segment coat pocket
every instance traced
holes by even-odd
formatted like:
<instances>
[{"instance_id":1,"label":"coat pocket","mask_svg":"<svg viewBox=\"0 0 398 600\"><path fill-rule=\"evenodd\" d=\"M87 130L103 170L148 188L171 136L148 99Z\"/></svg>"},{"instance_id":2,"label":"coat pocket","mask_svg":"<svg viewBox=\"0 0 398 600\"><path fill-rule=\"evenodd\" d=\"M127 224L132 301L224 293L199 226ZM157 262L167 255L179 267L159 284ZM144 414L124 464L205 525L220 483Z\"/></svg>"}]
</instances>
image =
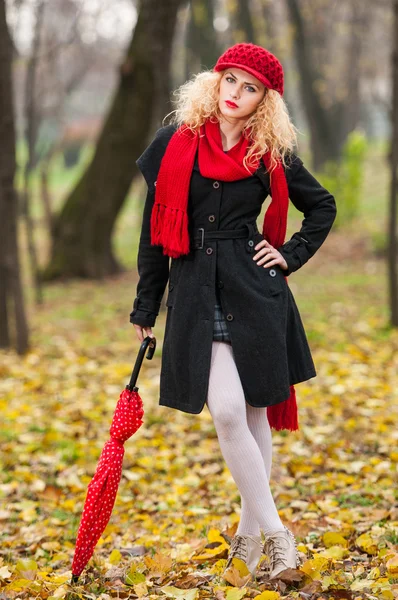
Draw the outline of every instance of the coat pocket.
<instances>
[{"instance_id":1,"label":"coat pocket","mask_svg":"<svg viewBox=\"0 0 398 600\"><path fill-rule=\"evenodd\" d=\"M275 286L270 287L270 295L275 296L277 296L281 294L283 290L282 287L280 283L278 283L278 287L273 287ZM272 269L271 267L270 271Z\"/></svg>"},{"instance_id":2,"label":"coat pocket","mask_svg":"<svg viewBox=\"0 0 398 600\"><path fill-rule=\"evenodd\" d=\"M254 267L260 279L262 287L264 293L270 296L277 296L283 293L286 283L283 275L283 271L279 265L272 265L269 267L265 267L261 265L256 264L256 261L252 261L254 262Z\"/></svg>"},{"instance_id":3,"label":"coat pocket","mask_svg":"<svg viewBox=\"0 0 398 600\"><path fill-rule=\"evenodd\" d=\"M264 292L272 296L277 296L282 293L286 284L283 275L283 270L280 265L273 265L266 267L262 264L258 265L258 261L252 261L257 272L263 283ZM254 239L255 245L264 239L261 233L257 233ZM258 252L255 249L253 253Z\"/></svg>"}]
</instances>

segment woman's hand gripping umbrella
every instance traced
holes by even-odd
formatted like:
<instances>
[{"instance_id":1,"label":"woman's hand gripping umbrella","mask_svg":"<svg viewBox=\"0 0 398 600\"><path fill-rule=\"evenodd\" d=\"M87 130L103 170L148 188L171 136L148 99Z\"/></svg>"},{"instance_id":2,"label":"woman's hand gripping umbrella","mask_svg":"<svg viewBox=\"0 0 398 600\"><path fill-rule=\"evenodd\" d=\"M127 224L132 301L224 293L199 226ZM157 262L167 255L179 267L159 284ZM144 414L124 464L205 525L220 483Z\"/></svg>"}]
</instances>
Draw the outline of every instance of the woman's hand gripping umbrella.
<instances>
[{"instance_id":1,"label":"woman's hand gripping umbrella","mask_svg":"<svg viewBox=\"0 0 398 600\"><path fill-rule=\"evenodd\" d=\"M95 473L88 487L87 494L77 535L75 551L72 566L72 583L76 583L80 575L93 554L96 545L110 518L116 497L119 484L121 477L124 452L124 442L132 436L143 423L142 418L144 413L142 400L135 385L147 346L148 348L147 358L152 359L156 346L156 338L148 336L142 342L129 383L121 393L115 410L110 429L110 439L103 447Z\"/></svg>"}]
</instances>

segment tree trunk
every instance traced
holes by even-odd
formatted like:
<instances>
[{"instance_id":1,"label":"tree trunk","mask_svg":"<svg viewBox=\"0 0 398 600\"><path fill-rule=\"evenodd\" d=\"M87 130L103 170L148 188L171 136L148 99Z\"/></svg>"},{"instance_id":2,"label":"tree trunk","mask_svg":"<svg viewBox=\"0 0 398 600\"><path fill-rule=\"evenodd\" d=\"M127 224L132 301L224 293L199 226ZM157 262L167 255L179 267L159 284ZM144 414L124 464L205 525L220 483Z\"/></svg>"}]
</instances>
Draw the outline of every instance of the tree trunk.
<instances>
[{"instance_id":1,"label":"tree trunk","mask_svg":"<svg viewBox=\"0 0 398 600\"><path fill-rule=\"evenodd\" d=\"M177 12L182 0L171 0L166 3L160 3L156 0L146 0L141 3L139 15L132 39L120 69L120 80L106 120L99 138L93 159L75 188L67 199L61 212L54 222L54 235L51 260L42 275L43 279L53 279L57 277L72 277L99 278L119 272L123 269L114 256L111 239L116 219L125 200L133 177L137 172L134 159L145 149L147 138L157 106L158 98L164 98L168 83L171 49Z\"/></svg>"},{"instance_id":2,"label":"tree trunk","mask_svg":"<svg viewBox=\"0 0 398 600\"><path fill-rule=\"evenodd\" d=\"M300 77L301 94L310 132L310 143L314 169L319 171L328 159L336 160L339 155L338 145L333 130L332 124L326 109L322 105L320 95L316 88L317 80L322 78L316 70L302 14L297 0L287 0L287 4L291 22L295 29L294 44ZM341 110L339 106L337 113Z\"/></svg>"},{"instance_id":3,"label":"tree trunk","mask_svg":"<svg viewBox=\"0 0 398 600\"><path fill-rule=\"evenodd\" d=\"M33 170L37 164L37 159L36 144L40 122L40 118L37 110L36 101L36 96L37 68L39 56L41 32L43 24L44 11L45 7L45 0L41 0L36 7L35 23L31 54L27 63L25 79L25 88L24 92L25 106L25 138L27 150L27 158L23 172L22 216L25 220L29 255L36 300L36 304L42 304L43 300L42 286L40 281L37 254L34 238L35 226L35 222L31 214L31 177Z\"/></svg>"},{"instance_id":4,"label":"tree trunk","mask_svg":"<svg viewBox=\"0 0 398 600\"><path fill-rule=\"evenodd\" d=\"M187 29L186 38L186 45L187 49L186 56L186 79L188 79L195 73L205 69L211 69L214 65L220 53L216 35L213 24L214 18L214 11L213 0L190 0L190 17Z\"/></svg>"},{"instance_id":5,"label":"tree trunk","mask_svg":"<svg viewBox=\"0 0 398 600\"><path fill-rule=\"evenodd\" d=\"M52 208L52 202L51 195L49 190L48 175L49 167L49 163L46 159L44 163L41 167L40 172L40 189L41 199L43 206L44 218L46 223L46 227L51 236L54 237L54 222Z\"/></svg>"},{"instance_id":6,"label":"tree trunk","mask_svg":"<svg viewBox=\"0 0 398 600\"><path fill-rule=\"evenodd\" d=\"M363 46L363 40L366 36L368 22L371 17L369 11L369 7L360 0L351 0L351 16L348 24L351 34L348 48L345 73L342 73L342 79L345 85L346 93L343 102L339 103L335 103L338 107L337 114L334 116L331 110L332 126L336 136L336 143L339 157L349 133L353 131L358 125L360 118L361 105L360 90L360 68Z\"/></svg>"},{"instance_id":7,"label":"tree trunk","mask_svg":"<svg viewBox=\"0 0 398 600\"><path fill-rule=\"evenodd\" d=\"M7 348L14 346L19 354L23 354L28 348L28 329L24 307L23 296L19 267L19 259L17 237L17 195L14 187L15 165L15 133L12 90L12 46L6 22L6 11L5 0L0 0L0 138L1 142L0 163L0 307L0 347Z\"/></svg>"},{"instance_id":8,"label":"tree trunk","mask_svg":"<svg viewBox=\"0 0 398 600\"><path fill-rule=\"evenodd\" d=\"M324 164L328 160L338 161L341 157L343 147L349 133L354 130L358 123L360 116L359 82L360 74L360 62L369 14L368 7L359 0L351 0L351 16L348 24L351 34L347 53L346 68L340 75L339 89L344 86L345 90L344 97L338 99L334 97L326 106L317 87L325 78L316 66L315 53L320 47L320 41L314 42L314 37L306 26L298 0L287 0L287 4L291 22L295 29L294 44L298 68L300 75L301 95L310 133L310 143L314 170L321 170ZM328 23L324 31L317 32L317 37L323 38L327 33Z\"/></svg>"},{"instance_id":9,"label":"tree trunk","mask_svg":"<svg viewBox=\"0 0 398 600\"><path fill-rule=\"evenodd\" d=\"M392 126L390 158L391 162L391 180L390 203L388 231L388 264L391 325L398 328L398 276L397 253L398 248L397 237L397 219L398 187L398 0L394 0L393 44L394 44L392 56Z\"/></svg>"},{"instance_id":10,"label":"tree trunk","mask_svg":"<svg viewBox=\"0 0 398 600\"><path fill-rule=\"evenodd\" d=\"M277 36L277 33L275 7L272 0L252 0L252 14L253 12L253 1L254 3L254 9L256 9L257 14L254 21L255 35L256 43L266 48L273 53L278 54L277 45L279 43L284 46L286 41L281 36Z\"/></svg>"},{"instance_id":11,"label":"tree trunk","mask_svg":"<svg viewBox=\"0 0 398 600\"><path fill-rule=\"evenodd\" d=\"M236 38L236 43L243 42L247 42L256 43L250 1L244 2L238 2L237 5L235 29Z\"/></svg>"}]
</instances>

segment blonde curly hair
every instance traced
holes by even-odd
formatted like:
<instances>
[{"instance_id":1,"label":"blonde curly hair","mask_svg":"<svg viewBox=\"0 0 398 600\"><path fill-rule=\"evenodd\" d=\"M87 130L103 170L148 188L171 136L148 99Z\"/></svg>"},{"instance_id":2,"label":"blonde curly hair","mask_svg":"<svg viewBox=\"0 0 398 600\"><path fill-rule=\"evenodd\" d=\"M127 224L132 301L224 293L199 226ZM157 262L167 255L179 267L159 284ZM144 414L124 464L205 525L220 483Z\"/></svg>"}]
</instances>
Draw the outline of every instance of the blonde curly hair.
<instances>
[{"instance_id":1,"label":"blonde curly hair","mask_svg":"<svg viewBox=\"0 0 398 600\"><path fill-rule=\"evenodd\" d=\"M248 118L242 132L244 136L253 141L243 161L245 169L252 160L254 165L266 151L271 151L271 172L275 167L280 159L286 168L286 156L292 152L297 143L297 134L298 130L291 122L287 107L282 96L275 90L266 88L264 97L258 105L255 112ZM219 99L219 86L225 70L218 72L206 70L196 74L173 92L177 99L171 101L178 107L163 118L163 122L171 115L169 124L176 124L180 126L184 123L193 133L197 132L202 124L208 119L219 121L223 117L218 105ZM247 131L252 128L251 137Z\"/></svg>"}]
</instances>

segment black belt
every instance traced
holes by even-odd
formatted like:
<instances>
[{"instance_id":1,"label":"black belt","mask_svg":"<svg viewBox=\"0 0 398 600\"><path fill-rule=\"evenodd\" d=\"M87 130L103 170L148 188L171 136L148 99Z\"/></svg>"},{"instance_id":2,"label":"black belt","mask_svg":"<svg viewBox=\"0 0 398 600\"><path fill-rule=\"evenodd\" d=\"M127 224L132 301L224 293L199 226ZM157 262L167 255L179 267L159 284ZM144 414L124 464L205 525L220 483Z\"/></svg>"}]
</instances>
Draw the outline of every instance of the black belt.
<instances>
[{"instance_id":1,"label":"black belt","mask_svg":"<svg viewBox=\"0 0 398 600\"><path fill-rule=\"evenodd\" d=\"M251 236L258 232L257 224L247 223L244 228L227 230L207 231L203 227L195 229L192 240L192 249L203 249L205 241L229 239L234 239L250 237Z\"/></svg>"}]
</instances>

